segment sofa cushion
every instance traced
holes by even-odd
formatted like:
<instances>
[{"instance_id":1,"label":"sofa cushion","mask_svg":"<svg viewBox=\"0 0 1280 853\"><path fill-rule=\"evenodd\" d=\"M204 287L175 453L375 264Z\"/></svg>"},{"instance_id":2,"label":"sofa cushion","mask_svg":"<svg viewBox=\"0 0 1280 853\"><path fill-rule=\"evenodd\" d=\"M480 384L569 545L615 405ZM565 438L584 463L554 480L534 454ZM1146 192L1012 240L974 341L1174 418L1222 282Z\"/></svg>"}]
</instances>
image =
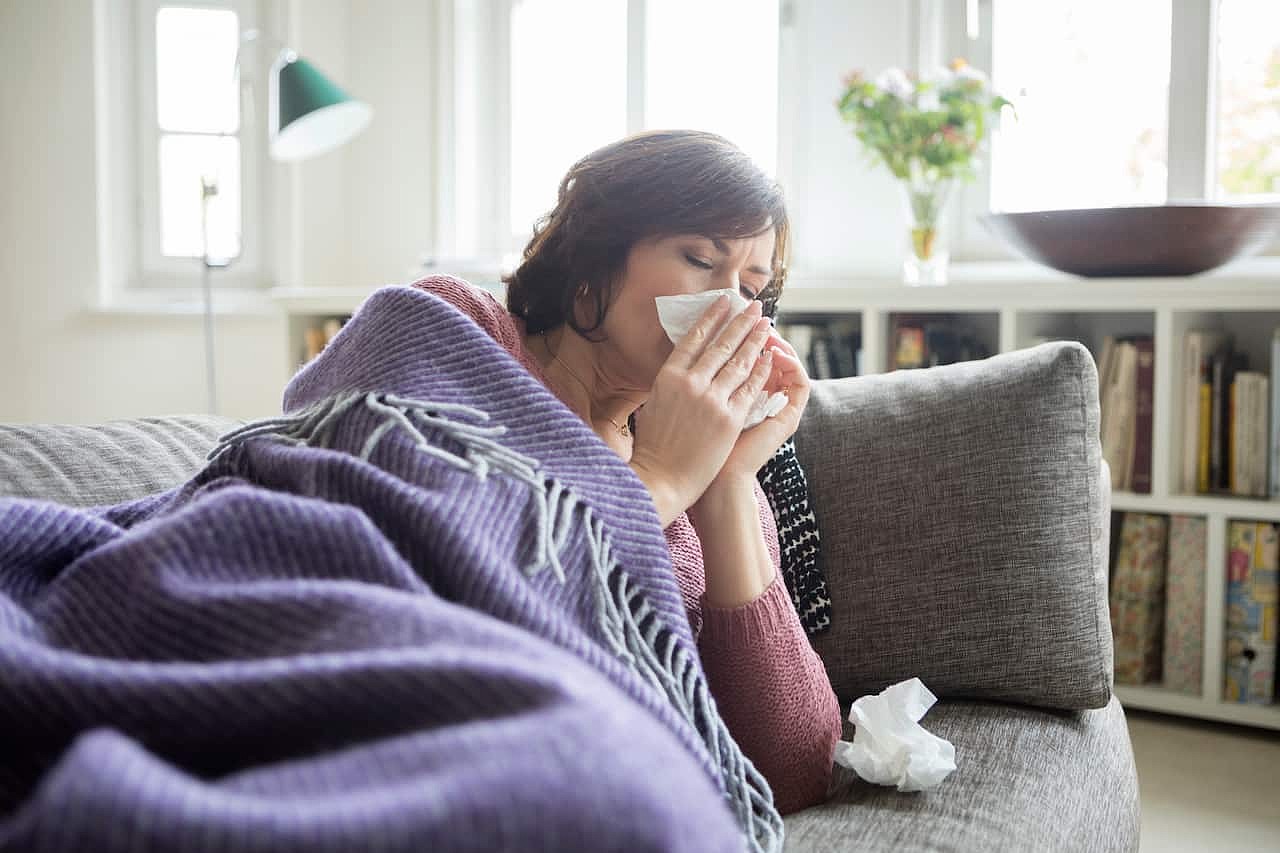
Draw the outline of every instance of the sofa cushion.
<instances>
[{"instance_id":1,"label":"sofa cushion","mask_svg":"<svg viewBox=\"0 0 1280 853\"><path fill-rule=\"evenodd\" d=\"M218 437L239 425L239 421L215 416L174 416L115 421L97 425L0 425L0 496L38 498L78 507L112 504L135 499L182 483L203 466L207 452L216 444Z\"/></svg>"},{"instance_id":2,"label":"sofa cushion","mask_svg":"<svg viewBox=\"0 0 1280 853\"><path fill-rule=\"evenodd\" d=\"M967 700L940 700L921 721L923 727L955 744L957 768L935 789L906 793L862 781L850 771L837 766L829 802L786 817L787 853L842 851L1133 851L1138 847L1140 813L1138 783L1125 717L1117 698L1102 709L1079 712L1052 711ZM853 739L851 725L844 738Z\"/></svg>"},{"instance_id":3,"label":"sofa cushion","mask_svg":"<svg viewBox=\"0 0 1280 853\"><path fill-rule=\"evenodd\" d=\"M807 473L824 547L824 569L832 602L832 630L812 638L839 696L846 702L916 675L938 696L991 699L1066 709L1103 708L1112 696L1112 644L1106 597L1110 491L1101 457L1096 369L1088 351L1076 342L1054 342L973 362L816 383L796 440L798 454Z\"/></svg>"}]
</instances>

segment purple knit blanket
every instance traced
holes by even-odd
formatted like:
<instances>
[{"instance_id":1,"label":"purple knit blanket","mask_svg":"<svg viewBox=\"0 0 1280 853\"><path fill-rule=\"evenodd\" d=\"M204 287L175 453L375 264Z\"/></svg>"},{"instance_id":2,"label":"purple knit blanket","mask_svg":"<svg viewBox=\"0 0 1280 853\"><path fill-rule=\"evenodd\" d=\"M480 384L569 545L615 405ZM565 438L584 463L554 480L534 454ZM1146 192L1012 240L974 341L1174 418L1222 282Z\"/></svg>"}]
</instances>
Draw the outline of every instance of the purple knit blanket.
<instances>
[{"instance_id":1,"label":"purple knit blanket","mask_svg":"<svg viewBox=\"0 0 1280 853\"><path fill-rule=\"evenodd\" d=\"M430 293L392 286L375 292L320 357L295 376L285 392L283 417L256 422L224 437L205 469L177 488L127 504L83 510L30 500L0 500L0 851L779 850L783 827L766 784L729 736L710 698L655 510L638 478L593 433L471 320Z\"/></svg>"}]
</instances>

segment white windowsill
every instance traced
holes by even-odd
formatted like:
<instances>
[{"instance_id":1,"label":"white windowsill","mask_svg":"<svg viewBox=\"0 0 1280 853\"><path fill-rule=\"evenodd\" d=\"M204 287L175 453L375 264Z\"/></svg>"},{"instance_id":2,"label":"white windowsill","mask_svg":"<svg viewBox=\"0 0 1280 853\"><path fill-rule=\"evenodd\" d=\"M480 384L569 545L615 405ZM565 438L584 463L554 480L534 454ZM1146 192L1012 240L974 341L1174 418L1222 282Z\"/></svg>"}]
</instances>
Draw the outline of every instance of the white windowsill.
<instances>
[{"instance_id":1,"label":"white windowsill","mask_svg":"<svg viewBox=\"0 0 1280 853\"><path fill-rule=\"evenodd\" d=\"M87 313L97 316L152 317L198 317L204 314L203 294L197 289L148 289L137 288L110 293L86 309ZM272 317L282 315L281 307L266 290L255 289L217 288L212 295L213 315L218 316Z\"/></svg>"}]
</instances>

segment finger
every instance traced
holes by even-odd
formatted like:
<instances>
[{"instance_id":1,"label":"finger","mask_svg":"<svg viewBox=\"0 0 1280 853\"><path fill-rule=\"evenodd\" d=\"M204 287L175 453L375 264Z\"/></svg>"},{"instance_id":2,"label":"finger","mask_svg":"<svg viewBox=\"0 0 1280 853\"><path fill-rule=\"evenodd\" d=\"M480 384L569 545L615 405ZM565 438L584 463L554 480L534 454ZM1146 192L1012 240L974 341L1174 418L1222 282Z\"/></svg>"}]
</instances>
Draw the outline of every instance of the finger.
<instances>
[{"instance_id":1,"label":"finger","mask_svg":"<svg viewBox=\"0 0 1280 853\"><path fill-rule=\"evenodd\" d=\"M772 347L771 351L775 354L774 362L778 376L783 382L793 385L803 384L808 385L810 380L801 361L793 355L778 347Z\"/></svg>"},{"instance_id":2,"label":"finger","mask_svg":"<svg viewBox=\"0 0 1280 853\"><path fill-rule=\"evenodd\" d=\"M767 346L778 346L793 357L799 359L798 353L792 345L782 337L775 334L769 338Z\"/></svg>"},{"instance_id":3,"label":"finger","mask_svg":"<svg viewBox=\"0 0 1280 853\"><path fill-rule=\"evenodd\" d=\"M690 371L691 375L708 383L712 382L730 361L737 358L740 349L749 341L754 341L755 351L740 360L741 372L737 374L739 384L754 363L755 358L763 349L763 343L768 334L758 334L762 325L765 330L769 329L768 322L760 316L759 303L753 303L732 319L701 354Z\"/></svg>"},{"instance_id":4,"label":"finger","mask_svg":"<svg viewBox=\"0 0 1280 853\"><path fill-rule=\"evenodd\" d=\"M750 375L759 362L770 328L766 320L760 317L731 357L716 374L711 384L715 392L726 397L732 394Z\"/></svg>"},{"instance_id":5,"label":"finger","mask_svg":"<svg viewBox=\"0 0 1280 853\"><path fill-rule=\"evenodd\" d=\"M721 295L703 313L683 338L676 344L672 354L668 359L668 363L685 370L691 369L712 338L712 334L723 321L730 309L730 298L726 295Z\"/></svg>"},{"instance_id":6,"label":"finger","mask_svg":"<svg viewBox=\"0 0 1280 853\"><path fill-rule=\"evenodd\" d=\"M774 348L774 370L766 386L767 390L771 393L783 391L793 400L800 396L807 400L811 389L811 381L800 362L780 349Z\"/></svg>"},{"instance_id":7,"label":"finger","mask_svg":"<svg viewBox=\"0 0 1280 853\"><path fill-rule=\"evenodd\" d=\"M731 407L745 409L749 408L765 385L773 370L774 350L768 350L759 357L744 382L731 394L729 400Z\"/></svg>"}]
</instances>

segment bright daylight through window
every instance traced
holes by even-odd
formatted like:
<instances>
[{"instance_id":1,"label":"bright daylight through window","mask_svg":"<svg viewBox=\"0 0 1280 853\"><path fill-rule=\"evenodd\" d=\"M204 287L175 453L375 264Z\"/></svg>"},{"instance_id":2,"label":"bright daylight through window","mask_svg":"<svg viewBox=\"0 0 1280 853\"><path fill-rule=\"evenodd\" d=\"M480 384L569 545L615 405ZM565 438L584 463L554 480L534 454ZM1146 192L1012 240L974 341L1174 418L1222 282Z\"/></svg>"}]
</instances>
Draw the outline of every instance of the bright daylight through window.
<instances>
[{"instance_id":1,"label":"bright daylight through window","mask_svg":"<svg viewBox=\"0 0 1280 853\"><path fill-rule=\"evenodd\" d=\"M1225 199L1271 196L1270 201L1280 197L1280 3L1275 0L1219 0L1217 71L1216 180L1214 184L1218 197Z\"/></svg>"},{"instance_id":2,"label":"bright daylight through window","mask_svg":"<svg viewBox=\"0 0 1280 853\"><path fill-rule=\"evenodd\" d=\"M511 18L511 166L510 221L514 233L521 234L554 205L558 182L577 158L628 133L628 5L626 0L598 0L589 4L559 0L515 0ZM645 13L642 128L699 128L724 135L742 148L771 174L777 167L778 0L700 0L697 4L672 0L646 0Z\"/></svg>"},{"instance_id":3,"label":"bright daylight through window","mask_svg":"<svg viewBox=\"0 0 1280 853\"><path fill-rule=\"evenodd\" d=\"M991 169L991 208L1006 211L1164 203L1168 199L1171 33L1173 4L1168 0L1076 0L1059 3L1029 3L1018 0L994 0L991 71L996 90L1007 93L1017 106L1017 121L1006 119L994 136ZM1209 134L1211 149L1206 184L1209 197L1229 201L1268 201L1280 196L1280 4L1273 0L1218 0L1212 56L1176 58L1178 62L1210 63Z\"/></svg>"},{"instance_id":4,"label":"bright daylight through window","mask_svg":"<svg viewBox=\"0 0 1280 853\"><path fill-rule=\"evenodd\" d=\"M235 258L241 253L241 167L239 90L233 72L240 35L238 17L233 10L165 7L156 13L156 124L159 179L160 253L169 257L199 257L202 251L200 181L202 174L217 178L219 193L211 200L209 212L210 255L222 258Z\"/></svg>"}]
</instances>

